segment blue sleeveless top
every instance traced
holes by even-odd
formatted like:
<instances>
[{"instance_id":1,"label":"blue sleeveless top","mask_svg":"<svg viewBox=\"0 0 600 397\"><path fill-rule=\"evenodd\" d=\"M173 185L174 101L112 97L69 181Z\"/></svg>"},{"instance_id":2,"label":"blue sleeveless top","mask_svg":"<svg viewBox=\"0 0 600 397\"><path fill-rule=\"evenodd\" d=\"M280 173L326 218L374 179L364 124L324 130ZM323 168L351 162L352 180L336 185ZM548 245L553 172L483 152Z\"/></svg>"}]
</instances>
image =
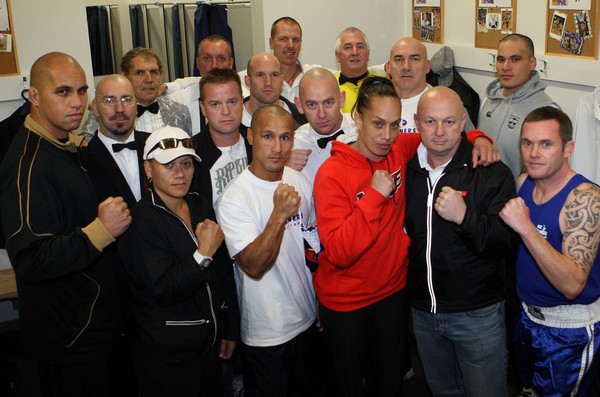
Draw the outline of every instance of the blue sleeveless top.
<instances>
[{"instance_id":1,"label":"blue sleeveless top","mask_svg":"<svg viewBox=\"0 0 600 397\"><path fill-rule=\"evenodd\" d=\"M531 305L545 307L570 304L589 304L597 300L600 296L600 256L596 255L595 261L589 275L587 283L580 295L575 300L568 300L557 290L553 287L540 270L528 249L521 243L518 251L516 272L517 276L517 291L520 299ZM560 229L559 220L559 215L570 192L580 184L586 182L593 183L578 173L569 181L563 189L547 202L539 205L535 203L533 199L534 181L528 176L518 192L529 209L532 222L536 226L538 231L558 252L562 252L562 246L563 234Z\"/></svg>"}]
</instances>

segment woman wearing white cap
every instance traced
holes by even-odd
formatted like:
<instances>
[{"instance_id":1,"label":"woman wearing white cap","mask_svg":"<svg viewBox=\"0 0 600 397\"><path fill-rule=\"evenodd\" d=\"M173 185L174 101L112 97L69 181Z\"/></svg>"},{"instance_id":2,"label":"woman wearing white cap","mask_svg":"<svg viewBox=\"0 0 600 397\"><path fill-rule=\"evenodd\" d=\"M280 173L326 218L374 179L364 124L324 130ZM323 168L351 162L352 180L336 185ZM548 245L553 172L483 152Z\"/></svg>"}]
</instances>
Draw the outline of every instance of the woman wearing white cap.
<instances>
[{"instance_id":1,"label":"woman wearing white cap","mask_svg":"<svg viewBox=\"0 0 600 397\"><path fill-rule=\"evenodd\" d=\"M202 199L197 193L189 192L195 166L201 161L194 149L194 142L184 130L172 127L165 127L152 133L146 142L144 152L144 169L150 185L149 192L135 208L131 227L121 240L119 248L129 276L132 289L132 307L137 323L137 336L134 351L136 370L141 396L222 396L222 379L219 358L230 359L239 333L238 309L231 263L222 245L223 232L215 222L211 203Z\"/></svg>"}]
</instances>

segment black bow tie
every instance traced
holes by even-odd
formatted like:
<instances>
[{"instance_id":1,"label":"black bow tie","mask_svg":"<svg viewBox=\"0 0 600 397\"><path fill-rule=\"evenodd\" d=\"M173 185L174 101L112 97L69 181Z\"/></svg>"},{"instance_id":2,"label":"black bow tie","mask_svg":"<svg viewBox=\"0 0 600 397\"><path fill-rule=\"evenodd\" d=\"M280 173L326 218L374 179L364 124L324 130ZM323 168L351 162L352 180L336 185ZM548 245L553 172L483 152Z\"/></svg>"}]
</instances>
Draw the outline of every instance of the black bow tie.
<instances>
[{"instance_id":1,"label":"black bow tie","mask_svg":"<svg viewBox=\"0 0 600 397\"><path fill-rule=\"evenodd\" d=\"M136 150L137 146L135 141L129 141L131 142L124 143L120 143L112 144L112 148L113 152L117 153L123 150L123 149L127 149Z\"/></svg>"},{"instance_id":2,"label":"black bow tie","mask_svg":"<svg viewBox=\"0 0 600 397\"><path fill-rule=\"evenodd\" d=\"M328 137L320 138L317 141L317 145L322 149L326 148L327 144L331 141L334 141L340 135L344 134L344 130L340 130L334 134L333 135Z\"/></svg>"},{"instance_id":3,"label":"black bow tie","mask_svg":"<svg viewBox=\"0 0 600 397\"><path fill-rule=\"evenodd\" d=\"M144 106L139 104L137 106L137 117L141 117L144 113L146 111L148 111L154 114L157 114L159 110L159 106L158 102L155 101L147 107Z\"/></svg>"},{"instance_id":4,"label":"black bow tie","mask_svg":"<svg viewBox=\"0 0 600 397\"><path fill-rule=\"evenodd\" d=\"M356 86L358 86L359 81L360 81L368 76L369 72L368 71L363 74L357 77L352 78L348 77L347 77L341 73L340 74L338 81L339 79L339 84L340 86L346 83L346 82L354 84Z\"/></svg>"}]
</instances>

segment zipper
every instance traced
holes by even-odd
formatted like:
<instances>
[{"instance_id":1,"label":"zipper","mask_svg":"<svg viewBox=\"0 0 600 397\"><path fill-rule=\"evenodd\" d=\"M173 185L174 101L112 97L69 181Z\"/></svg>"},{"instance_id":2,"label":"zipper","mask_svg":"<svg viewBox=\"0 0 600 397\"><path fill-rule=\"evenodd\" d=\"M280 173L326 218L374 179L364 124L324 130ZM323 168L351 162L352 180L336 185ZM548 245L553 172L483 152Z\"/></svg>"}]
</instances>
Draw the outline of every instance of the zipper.
<instances>
[{"instance_id":1,"label":"zipper","mask_svg":"<svg viewBox=\"0 0 600 397\"><path fill-rule=\"evenodd\" d=\"M90 308L88 319L86 323L83 327L71 342L67 344L66 349L70 349L73 345L80 337L88 327L90 323L92 318L95 305L99 297L101 288L98 282L83 272L80 273L94 283L97 287L97 292L95 297Z\"/></svg>"},{"instance_id":2,"label":"zipper","mask_svg":"<svg viewBox=\"0 0 600 397\"><path fill-rule=\"evenodd\" d=\"M427 283L431 302L430 313L436 313L437 309L437 304L432 277L433 274L431 258L432 244L432 233L434 194L437 183L445 173L444 171L436 180L432 185L431 180L427 175L427 185L428 189L427 206L426 227L427 232L426 241L426 255L427 277Z\"/></svg>"},{"instance_id":3,"label":"zipper","mask_svg":"<svg viewBox=\"0 0 600 397\"><path fill-rule=\"evenodd\" d=\"M165 321L165 325L170 326L193 326L206 324L210 323L210 320L202 319L200 320L193 320L173 321Z\"/></svg>"}]
</instances>

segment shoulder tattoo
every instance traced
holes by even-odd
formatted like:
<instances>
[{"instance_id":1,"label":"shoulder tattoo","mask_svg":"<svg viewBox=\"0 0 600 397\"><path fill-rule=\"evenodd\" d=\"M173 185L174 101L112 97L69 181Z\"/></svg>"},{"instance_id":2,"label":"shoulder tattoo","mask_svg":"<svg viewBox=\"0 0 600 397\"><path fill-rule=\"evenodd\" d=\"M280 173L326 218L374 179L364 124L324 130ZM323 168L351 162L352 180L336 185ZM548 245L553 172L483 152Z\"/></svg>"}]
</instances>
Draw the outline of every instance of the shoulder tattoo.
<instances>
[{"instance_id":1,"label":"shoulder tattoo","mask_svg":"<svg viewBox=\"0 0 600 397\"><path fill-rule=\"evenodd\" d=\"M565 204L564 208L567 225L563 237L563 247L564 253L568 256L584 271L588 271L593 264L597 254L600 238L600 189L597 185L586 183L578 186L574 189L570 199Z\"/></svg>"}]
</instances>

